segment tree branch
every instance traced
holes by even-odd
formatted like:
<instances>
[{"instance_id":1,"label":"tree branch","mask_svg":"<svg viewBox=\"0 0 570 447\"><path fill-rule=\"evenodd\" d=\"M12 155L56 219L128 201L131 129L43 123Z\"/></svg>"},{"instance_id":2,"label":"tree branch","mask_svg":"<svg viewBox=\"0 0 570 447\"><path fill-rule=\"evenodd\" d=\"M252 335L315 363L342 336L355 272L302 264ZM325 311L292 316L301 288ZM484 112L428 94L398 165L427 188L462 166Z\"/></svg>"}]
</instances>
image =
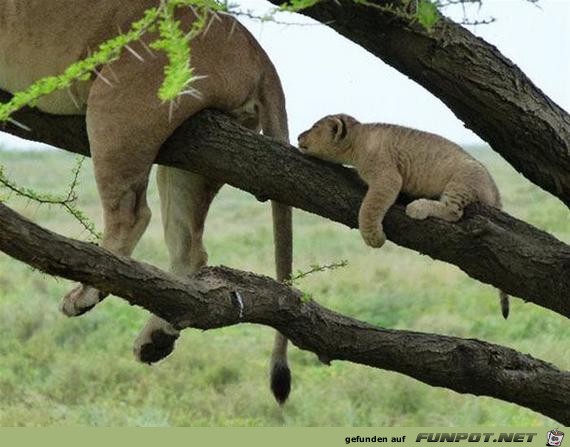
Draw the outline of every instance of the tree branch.
<instances>
[{"instance_id":1,"label":"tree branch","mask_svg":"<svg viewBox=\"0 0 570 447\"><path fill-rule=\"evenodd\" d=\"M389 11L357 3L352 0L323 1L300 12L325 24L364 48L424 87L445 103L465 125L487 142L523 175L570 206L570 115L549 98L512 62L500 53L498 49L447 18L442 17L431 32ZM368 3L384 6L402 4L397 0L368 0ZM269 0L276 5L282 4L282 0Z\"/></svg>"},{"instance_id":2,"label":"tree branch","mask_svg":"<svg viewBox=\"0 0 570 447\"><path fill-rule=\"evenodd\" d=\"M182 125L165 144L159 155L158 163L183 169L214 178L249 192L261 200L274 199L343 224L356 229L358 209L367 188L352 170L303 156L291 147L253 133L239 126L220 112L204 111ZM403 206L397 205L391 208L384 220L386 236L395 243L457 266L474 278L570 318L570 247L548 234L495 209L477 204L469 207L460 222L450 223L432 218L422 221L410 219L405 214ZM50 144L85 155L89 154L84 119L79 117L52 116L28 109L15 114L16 119L33 130L27 131L13 124L5 128L10 133ZM0 100L7 98L0 91Z\"/></svg>"},{"instance_id":3,"label":"tree branch","mask_svg":"<svg viewBox=\"0 0 570 447\"><path fill-rule=\"evenodd\" d=\"M338 314L312 301L302 301L300 292L266 277L222 267L203 269L195 276L182 280L149 265L124 257L118 257L95 245L66 238L39 227L0 203L0 250L44 272L95 286L99 289L125 298L131 304L141 306L167 320L180 329L190 327L209 329L243 323L257 323L273 327L285 335L298 347L314 352L325 362L344 360L402 373L434 386L444 387L463 393L491 396L535 410L564 424L570 423L570 374L550 364L508 348L476 340L406 331L382 329Z\"/></svg>"}]
</instances>

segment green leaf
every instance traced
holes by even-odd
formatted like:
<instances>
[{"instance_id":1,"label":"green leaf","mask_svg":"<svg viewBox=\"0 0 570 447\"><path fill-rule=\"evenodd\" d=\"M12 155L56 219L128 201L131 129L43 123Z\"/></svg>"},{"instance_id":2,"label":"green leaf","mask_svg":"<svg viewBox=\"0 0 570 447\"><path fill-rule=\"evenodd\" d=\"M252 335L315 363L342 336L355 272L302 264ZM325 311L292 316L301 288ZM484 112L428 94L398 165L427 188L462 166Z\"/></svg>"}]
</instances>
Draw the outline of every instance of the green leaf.
<instances>
[{"instance_id":1,"label":"green leaf","mask_svg":"<svg viewBox=\"0 0 570 447\"><path fill-rule=\"evenodd\" d=\"M429 0L420 0L417 9L416 15L418 20L421 25L425 27L428 31L432 29L439 19L439 13L437 8L433 2Z\"/></svg>"}]
</instances>

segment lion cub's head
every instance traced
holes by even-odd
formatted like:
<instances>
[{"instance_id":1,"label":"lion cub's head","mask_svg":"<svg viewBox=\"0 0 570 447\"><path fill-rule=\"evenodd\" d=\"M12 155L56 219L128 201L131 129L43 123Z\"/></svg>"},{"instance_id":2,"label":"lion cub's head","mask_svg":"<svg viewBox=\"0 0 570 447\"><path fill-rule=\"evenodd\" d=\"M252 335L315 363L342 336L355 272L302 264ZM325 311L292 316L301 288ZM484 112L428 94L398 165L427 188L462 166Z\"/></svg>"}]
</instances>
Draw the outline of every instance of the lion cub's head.
<instances>
[{"instance_id":1,"label":"lion cub's head","mask_svg":"<svg viewBox=\"0 0 570 447\"><path fill-rule=\"evenodd\" d=\"M360 123L354 118L345 114L339 114L335 115L329 115L319 120L308 130L300 134L298 138L298 144L300 152L322 159L339 163L346 163L350 161L351 143L351 130L353 126Z\"/></svg>"}]
</instances>

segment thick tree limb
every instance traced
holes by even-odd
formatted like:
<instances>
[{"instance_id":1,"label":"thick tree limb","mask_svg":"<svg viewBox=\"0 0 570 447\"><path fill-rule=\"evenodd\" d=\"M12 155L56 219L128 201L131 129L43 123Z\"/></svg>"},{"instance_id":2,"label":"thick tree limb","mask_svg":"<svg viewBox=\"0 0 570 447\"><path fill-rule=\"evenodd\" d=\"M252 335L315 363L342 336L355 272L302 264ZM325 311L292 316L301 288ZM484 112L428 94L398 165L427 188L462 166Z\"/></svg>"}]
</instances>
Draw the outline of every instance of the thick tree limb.
<instances>
[{"instance_id":1,"label":"thick tree limb","mask_svg":"<svg viewBox=\"0 0 570 447\"><path fill-rule=\"evenodd\" d=\"M560 198L566 205L570 206L570 116L534 85L522 71L496 48L449 19L442 18L431 32L417 24L410 25L409 21L384 10L347 0L323 1L301 12L306 15L326 24L344 36L360 45L424 87L445 103L462 121L531 181ZM368 0L371 4L384 5L402 4L396 0ZM283 0L270 0L278 6Z\"/></svg>"},{"instance_id":2,"label":"thick tree limb","mask_svg":"<svg viewBox=\"0 0 570 447\"><path fill-rule=\"evenodd\" d=\"M178 129L162 149L157 162L202 174L230 184L253 194L261 200L274 199L322 216L353 228L357 228L357 215L366 187L353 171L303 156L292 148L245 130L220 113L206 110L190 120ZM389 239L400 245L456 265L472 277L570 318L570 247L544 232L496 210L480 205L470 206L461 222L453 224L436 219L418 221L407 218L401 205L390 209L385 219L385 230ZM15 126L8 126L5 131L87 155L88 147L83 117L56 117L28 110L16 114L15 118L33 130L29 132Z\"/></svg>"},{"instance_id":3,"label":"thick tree limb","mask_svg":"<svg viewBox=\"0 0 570 447\"><path fill-rule=\"evenodd\" d=\"M338 314L312 301L304 302L299 291L287 287L267 277L225 268L205 268L192 278L181 280L154 267L123 257L117 257L97 246L63 237L41 228L0 203L0 250L46 273L89 284L124 298L131 304L141 306L181 328L190 327L209 329L249 322L271 326L285 335L298 347L314 352L324 361L345 360L402 373L434 386L444 387L463 393L491 396L535 410L564 424L570 423L570 372L562 371L550 364L508 348L476 340L413 332L382 329Z\"/></svg>"}]
</instances>

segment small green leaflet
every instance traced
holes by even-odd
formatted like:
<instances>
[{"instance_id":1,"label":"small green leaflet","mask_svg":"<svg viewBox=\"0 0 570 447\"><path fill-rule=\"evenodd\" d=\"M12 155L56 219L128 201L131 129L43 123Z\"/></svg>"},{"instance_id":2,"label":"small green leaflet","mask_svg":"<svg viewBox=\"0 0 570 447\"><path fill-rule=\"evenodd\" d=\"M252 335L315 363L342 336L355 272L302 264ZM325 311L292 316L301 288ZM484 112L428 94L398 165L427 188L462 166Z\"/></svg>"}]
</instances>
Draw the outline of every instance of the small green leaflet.
<instances>
[{"instance_id":1,"label":"small green leaflet","mask_svg":"<svg viewBox=\"0 0 570 447\"><path fill-rule=\"evenodd\" d=\"M429 31L432 29L439 19L439 14L436 5L429 0L420 0L418 4L416 13L419 23L423 26Z\"/></svg>"}]
</instances>

